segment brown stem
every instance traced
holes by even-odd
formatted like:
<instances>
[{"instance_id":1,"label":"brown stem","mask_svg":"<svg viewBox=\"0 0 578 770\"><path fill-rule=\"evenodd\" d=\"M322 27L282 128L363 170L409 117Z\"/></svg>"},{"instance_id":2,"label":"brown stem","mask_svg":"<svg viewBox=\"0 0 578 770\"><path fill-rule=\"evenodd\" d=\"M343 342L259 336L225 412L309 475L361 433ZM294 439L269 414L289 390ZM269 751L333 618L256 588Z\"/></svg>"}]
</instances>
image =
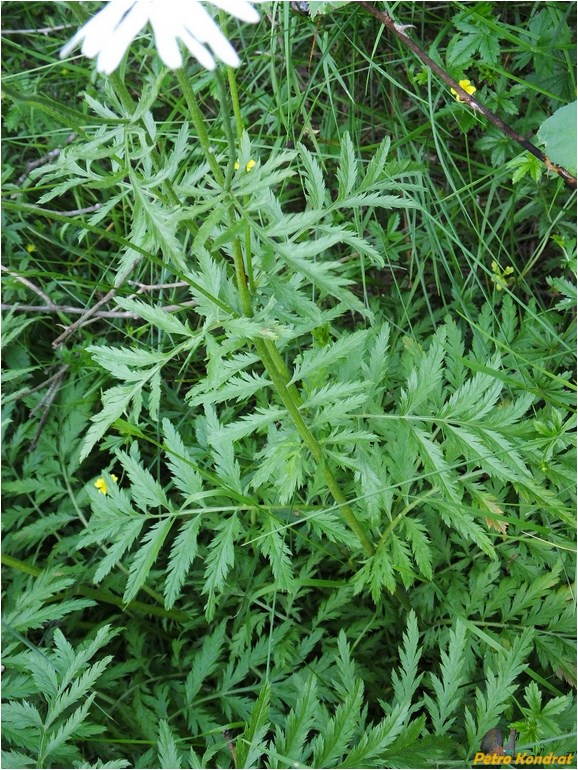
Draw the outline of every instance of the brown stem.
<instances>
[{"instance_id":1,"label":"brown stem","mask_svg":"<svg viewBox=\"0 0 578 770\"><path fill-rule=\"evenodd\" d=\"M51 303L46 305L28 305L16 303L12 304L6 303L0 303L0 309L15 312L56 313L63 313L77 315L81 315L86 312L86 308L64 305L56 305ZM103 318L127 318L137 320L141 317L136 313L131 311L99 310L91 314L91 320ZM178 304L163 306L154 306L158 309L168 312L174 312L186 307L193 307L198 304L192 300Z\"/></svg>"},{"instance_id":2,"label":"brown stem","mask_svg":"<svg viewBox=\"0 0 578 770\"><path fill-rule=\"evenodd\" d=\"M418 58L459 95L461 101L465 102L473 109L479 112L504 133L545 164L548 169L558 174L571 189L576 189L577 185L576 177L559 165L552 163L542 151L518 133L468 93L455 81L414 42L409 37L406 31L407 26L396 23L388 13L379 10L369 2L361 0L360 4L372 15L380 21L400 40L415 53Z\"/></svg>"},{"instance_id":3,"label":"brown stem","mask_svg":"<svg viewBox=\"0 0 578 770\"><path fill-rule=\"evenodd\" d=\"M79 319L73 323L69 325L59 337L53 341L52 345L55 349L60 345L73 333L86 323L88 319L93 317L98 310L115 296L119 288L126 280L132 271L141 260L143 258L139 255L123 273L118 277L116 286L114 287L92 307L87 309Z\"/></svg>"},{"instance_id":4,"label":"brown stem","mask_svg":"<svg viewBox=\"0 0 578 770\"><path fill-rule=\"evenodd\" d=\"M61 148L55 148L36 160L28 162L26 165L25 170L19 178L16 183L17 186L21 186L28 176L31 171L56 159L61 152ZM76 137L76 133L71 133L66 139L65 144L70 144ZM5 34L4 29L2 34Z\"/></svg>"},{"instance_id":5,"label":"brown stem","mask_svg":"<svg viewBox=\"0 0 578 770\"><path fill-rule=\"evenodd\" d=\"M42 434L43 429L46 422L53 403L64 381L69 365L65 363L58 371L50 384L47 392L36 406L30 412L31 419L37 411L42 407L42 414L35 434L29 447L30 452L34 451Z\"/></svg>"},{"instance_id":6,"label":"brown stem","mask_svg":"<svg viewBox=\"0 0 578 770\"><path fill-rule=\"evenodd\" d=\"M48 296L38 287L28 279L16 272L0 264L0 271L4 272L11 276L42 298L51 308L54 308L54 304Z\"/></svg>"}]
</instances>

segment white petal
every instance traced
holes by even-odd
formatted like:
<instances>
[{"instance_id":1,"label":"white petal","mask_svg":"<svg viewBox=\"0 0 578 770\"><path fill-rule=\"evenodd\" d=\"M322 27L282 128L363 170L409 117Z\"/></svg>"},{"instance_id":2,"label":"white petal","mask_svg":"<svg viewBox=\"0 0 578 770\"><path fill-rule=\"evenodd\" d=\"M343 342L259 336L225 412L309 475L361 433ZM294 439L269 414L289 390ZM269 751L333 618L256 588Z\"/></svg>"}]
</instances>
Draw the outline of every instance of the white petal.
<instances>
[{"instance_id":1,"label":"white petal","mask_svg":"<svg viewBox=\"0 0 578 770\"><path fill-rule=\"evenodd\" d=\"M193 2L187 8L186 14L183 7L183 23L186 28L188 33L202 43L208 43L214 54L224 62L231 66L238 66L239 62L238 56L229 42L215 22L205 9L199 3Z\"/></svg>"},{"instance_id":2,"label":"white petal","mask_svg":"<svg viewBox=\"0 0 578 770\"><path fill-rule=\"evenodd\" d=\"M83 27L77 31L77 32L61 49L59 55L60 59L66 58L70 53L76 46L84 37L85 32Z\"/></svg>"},{"instance_id":3,"label":"white petal","mask_svg":"<svg viewBox=\"0 0 578 770\"><path fill-rule=\"evenodd\" d=\"M206 0L210 3L220 8L230 15L234 16L239 19L246 22L253 23L258 22L260 18L258 12L251 4L245 0Z\"/></svg>"},{"instance_id":4,"label":"white petal","mask_svg":"<svg viewBox=\"0 0 578 770\"><path fill-rule=\"evenodd\" d=\"M133 13L139 4L136 0L112 0L109 4L86 25L86 29L85 40L81 50L84 55L92 58L108 44L114 31L123 21Z\"/></svg>"},{"instance_id":5,"label":"white petal","mask_svg":"<svg viewBox=\"0 0 578 770\"><path fill-rule=\"evenodd\" d=\"M110 0L105 7L89 20L63 48L60 55L65 57L80 40L84 40L83 53L91 58L96 55L111 33L126 13L130 12L136 0Z\"/></svg>"},{"instance_id":6,"label":"white petal","mask_svg":"<svg viewBox=\"0 0 578 770\"><path fill-rule=\"evenodd\" d=\"M216 28L216 24L210 15L198 0L190 0L186 6L182 6L180 10L180 24L182 28L186 28L196 39L202 42L206 42L206 32L211 26Z\"/></svg>"},{"instance_id":7,"label":"white petal","mask_svg":"<svg viewBox=\"0 0 578 770\"><path fill-rule=\"evenodd\" d=\"M211 71L214 70L216 65L214 60L209 51L185 30L181 35L182 40L188 49L199 62L202 66Z\"/></svg>"},{"instance_id":8,"label":"white petal","mask_svg":"<svg viewBox=\"0 0 578 770\"><path fill-rule=\"evenodd\" d=\"M110 75L118 66L124 54L136 36L148 21L148 10L146 1L140 0L110 33L107 40L102 42L97 61L97 71ZM83 53L86 53L83 46Z\"/></svg>"},{"instance_id":9,"label":"white petal","mask_svg":"<svg viewBox=\"0 0 578 770\"><path fill-rule=\"evenodd\" d=\"M155 38L155 44L160 57L164 64L170 69L176 69L182 66L182 56L177 41L174 18L171 14L161 10L157 5L151 13L150 20Z\"/></svg>"},{"instance_id":10,"label":"white petal","mask_svg":"<svg viewBox=\"0 0 578 770\"><path fill-rule=\"evenodd\" d=\"M84 25L62 49L59 56L66 57L80 42L82 54L92 58L97 57L97 70L109 74L115 70L129 46L149 20L153 28L157 50L164 64L173 70L183 65L179 39L203 66L211 70L215 68L214 55L230 66L238 66L239 59L234 49L199 0L108 0L106 6ZM254 22L259 21L259 15L248 0L203 0L243 21Z\"/></svg>"},{"instance_id":11,"label":"white petal","mask_svg":"<svg viewBox=\"0 0 578 770\"><path fill-rule=\"evenodd\" d=\"M222 61L226 64L233 67L239 66L240 62L239 58L233 47L224 36L221 35L213 41L207 41L214 54Z\"/></svg>"}]
</instances>

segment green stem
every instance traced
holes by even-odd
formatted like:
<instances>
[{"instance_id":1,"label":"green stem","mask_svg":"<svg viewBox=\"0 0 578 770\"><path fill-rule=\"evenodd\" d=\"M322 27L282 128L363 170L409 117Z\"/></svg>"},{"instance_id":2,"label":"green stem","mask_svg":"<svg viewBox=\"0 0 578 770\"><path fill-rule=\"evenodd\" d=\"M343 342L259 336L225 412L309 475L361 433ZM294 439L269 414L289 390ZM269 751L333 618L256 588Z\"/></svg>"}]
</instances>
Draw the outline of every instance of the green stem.
<instances>
[{"instance_id":1,"label":"green stem","mask_svg":"<svg viewBox=\"0 0 578 770\"><path fill-rule=\"evenodd\" d=\"M251 240L250 228L247 222L245 225L245 250L247 266L247 275L250 289L253 294L256 288L254 277L252 257Z\"/></svg>"},{"instance_id":2,"label":"green stem","mask_svg":"<svg viewBox=\"0 0 578 770\"><path fill-rule=\"evenodd\" d=\"M297 406L301 406L302 402L299 392L295 384L290 384L291 376L287 368L283 359L274 343L270 340L265 340L264 342L273 364L275 365L287 388Z\"/></svg>"},{"instance_id":3,"label":"green stem","mask_svg":"<svg viewBox=\"0 0 578 770\"><path fill-rule=\"evenodd\" d=\"M254 344L279 397L287 409L302 439L312 454L323 473L326 482L347 523L358 538L367 554L371 556L374 552L374 548L363 527L355 515L326 463L322 448L310 431L298 409L301 401L295 385L289 385L290 376L278 351L273 342L255 338ZM249 318L253 315L251 299L249 294L244 270L241 246L239 239L235 238L233 244L233 254L239 290L244 312Z\"/></svg>"},{"instance_id":4,"label":"green stem","mask_svg":"<svg viewBox=\"0 0 578 770\"><path fill-rule=\"evenodd\" d=\"M193 123L197 131L198 137L205 156L209 164L217 182L224 187L225 178L216 158L211 148L209 138L204 124L203 117L193 90L191 87L189 79L183 69L178 69L176 72L177 78L188 106Z\"/></svg>"},{"instance_id":5,"label":"green stem","mask_svg":"<svg viewBox=\"0 0 578 770\"><path fill-rule=\"evenodd\" d=\"M219 96L221 104L221 113L223 117L223 124L229 147L229 168L232 174L236 152L235 142L229 112L229 105L224 82L218 71L215 75L218 86ZM235 118L238 144L240 143L243 131L243 127L234 69L228 66L228 79ZM249 223L245 222L245 238L244 261L249 290L252 294L255 290L255 285L252 261L251 239ZM230 223L234 223L234 211L231 207L230 213ZM248 204L248 197L245 197L245 204Z\"/></svg>"},{"instance_id":6,"label":"green stem","mask_svg":"<svg viewBox=\"0 0 578 770\"><path fill-rule=\"evenodd\" d=\"M188 613L175 610L169 610L142 602L134 600L127 606L122 597L116 596L108 592L83 585L76 584L69 590L96 601L114 605L123 611L136 610L152 615L163 618L176 620L181 622L191 620ZM26 574L37 577L43 570L4 553L1 557L1 563L7 567L14 569ZM64 594L60 595L56 594L52 599L64 598Z\"/></svg>"},{"instance_id":7,"label":"green stem","mask_svg":"<svg viewBox=\"0 0 578 770\"><path fill-rule=\"evenodd\" d=\"M229 112L229 108L225 84L220 72L217 70L214 74L218 89L219 97L221 104L221 114L224 132L226 137L229 150L229 159L227 171L227 189L229 189L230 181L233 175L235 162L236 153L235 138Z\"/></svg>"},{"instance_id":8,"label":"green stem","mask_svg":"<svg viewBox=\"0 0 578 770\"><path fill-rule=\"evenodd\" d=\"M320 468L329 489L351 530L355 533L368 556L374 555L374 547L364 528L355 515L331 471L327 466L322 448L312 434L305 422L299 408L301 401L295 385L289 385L290 375L281 356L273 342L257 338L254 342L257 351L280 399L288 411L299 434ZM203 149L210 163L218 183L225 187L225 179L209 146L209 140L195 96L183 72L179 70L177 74ZM239 237L235 236L232 241L234 266L243 314L249 318L253 316L253 310L251 294L247 279L248 271L252 290L253 286L251 267L246 271L242 246ZM222 109L224 130L228 141L230 155L234 152L232 130L228 110L228 103L222 78L217 74L218 90ZM243 129L242 120L234 75L229 72L229 85L233 84L231 89L237 132L240 139ZM229 223L232 227L235 223L235 209L232 203L228 210ZM250 264L250 249L246 258ZM246 245L250 246L250 232L249 241L245 238Z\"/></svg>"},{"instance_id":9,"label":"green stem","mask_svg":"<svg viewBox=\"0 0 578 770\"><path fill-rule=\"evenodd\" d=\"M326 464L322 448L310 431L288 389L282 375L278 370L269 353L267 346L263 340L255 339L254 343L258 353L270 377L281 400L288 411L303 441L310 451L322 471L326 482L348 525L358 538L368 556L372 556L374 552L373 544L368 537L364 528L355 515L331 471Z\"/></svg>"},{"instance_id":10,"label":"green stem","mask_svg":"<svg viewBox=\"0 0 578 770\"><path fill-rule=\"evenodd\" d=\"M240 107L235 72L234 68L228 66L227 70L229 87L233 106L238 140L240 141L244 128Z\"/></svg>"},{"instance_id":11,"label":"green stem","mask_svg":"<svg viewBox=\"0 0 578 770\"><path fill-rule=\"evenodd\" d=\"M406 505L390 523L382 535L379 541L378 548L387 541L395 528L404 517L414 508L419 505L428 497L432 495L437 490L431 489L420 496L410 504Z\"/></svg>"},{"instance_id":12,"label":"green stem","mask_svg":"<svg viewBox=\"0 0 578 770\"><path fill-rule=\"evenodd\" d=\"M233 242L233 256L238 287L241 299L243 313L248 317L252 317L253 313L251 297L249 291L244 266L243 256L241 244L238 237L234 237ZM234 223L234 206L229 207L229 217L231 225Z\"/></svg>"}]
</instances>

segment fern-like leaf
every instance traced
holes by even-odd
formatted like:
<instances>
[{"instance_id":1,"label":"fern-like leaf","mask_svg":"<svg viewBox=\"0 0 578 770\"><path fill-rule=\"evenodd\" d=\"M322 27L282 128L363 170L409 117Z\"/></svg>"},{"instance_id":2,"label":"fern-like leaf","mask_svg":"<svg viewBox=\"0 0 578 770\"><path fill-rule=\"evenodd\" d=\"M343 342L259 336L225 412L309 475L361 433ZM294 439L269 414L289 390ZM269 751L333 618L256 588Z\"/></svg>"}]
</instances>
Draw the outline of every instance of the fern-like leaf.
<instances>
[{"instance_id":1,"label":"fern-like leaf","mask_svg":"<svg viewBox=\"0 0 578 770\"><path fill-rule=\"evenodd\" d=\"M206 560L205 573L205 583L203 587L203 594L208 594L208 599L205 608L205 613L208 621L213 619L215 608L216 594L223 590L226 578L234 563L235 557L234 543L239 536L242 530L236 513L220 524L216 528L217 533L211 542Z\"/></svg>"},{"instance_id":2,"label":"fern-like leaf","mask_svg":"<svg viewBox=\"0 0 578 770\"><path fill-rule=\"evenodd\" d=\"M269 713L271 692L269 683L267 681L262 688L253 709L248 723L243 733L238 739L236 744L237 768L250 768L255 766L265 750L264 738L268 728L267 718Z\"/></svg>"},{"instance_id":3,"label":"fern-like leaf","mask_svg":"<svg viewBox=\"0 0 578 770\"><path fill-rule=\"evenodd\" d=\"M294 767L298 764L306 764L310 753L310 747L305 748L307 737L315 723L318 706L316 680L314 676L310 674L301 690L296 703L287 716L284 731L277 730L276 750L286 760L276 765L280 768L287 768Z\"/></svg>"},{"instance_id":4,"label":"fern-like leaf","mask_svg":"<svg viewBox=\"0 0 578 770\"><path fill-rule=\"evenodd\" d=\"M428 694L423 697L434 727L435 735L443 735L449 732L456 718L455 714L460 702L460 696L459 691L466 678L465 652L466 634L466 628L464 623L458 619L454 628L450 631L448 648L447 652L441 650L441 678L431 673L431 684L436 697L435 701Z\"/></svg>"},{"instance_id":5,"label":"fern-like leaf","mask_svg":"<svg viewBox=\"0 0 578 770\"><path fill-rule=\"evenodd\" d=\"M179 595L189 570L197 554L197 540L202 520L201 514L190 518L182 524L178 534L173 543L169 557L164 593L166 609L171 609Z\"/></svg>"},{"instance_id":6,"label":"fern-like leaf","mask_svg":"<svg viewBox=\"0 0 578 770\"><path fill-rule=\"evenodd\" d=\"M159 762L159 767L168 770L179 770L182 766L182 759L168 722L162 718L159 723L157 747Z\"/></svg>"},{"instance_id":7,"label":"fern-like leaf","mask_svg":"<svg viewBox=\"0 0 578 770\"><path fill-rule=\"evenodd\" d=\"M133 559L129 571L126 588L123 596L123 600L127 605L133 600L140 589L144 584L149 573L169 533L174 521L174 516L166 516L151 527L145 535L138 550Z\"/></svg>"},{"instance_id":8,"label":"fern-like leaf","mask_svg":"<svg viewBox=\"0 0 578 770\"><path fill-rule=\"evenodd\" d=\"M294 578L291 563L291 551L278 527L276 520L271 516L266 516L263 526L263 534L266 535L259 540L259 546L261 551L269 560L276 581L276 585L279 590L286 591L292 591L294 587Z\"/></svg>"}]
</instances>

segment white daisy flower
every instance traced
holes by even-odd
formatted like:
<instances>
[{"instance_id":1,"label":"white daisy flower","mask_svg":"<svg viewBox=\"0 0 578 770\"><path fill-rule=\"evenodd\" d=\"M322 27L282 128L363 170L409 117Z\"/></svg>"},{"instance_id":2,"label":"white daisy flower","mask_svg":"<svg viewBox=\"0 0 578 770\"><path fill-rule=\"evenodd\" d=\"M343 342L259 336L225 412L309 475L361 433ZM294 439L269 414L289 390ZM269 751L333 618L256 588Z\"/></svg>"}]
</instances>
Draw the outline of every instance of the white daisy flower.
<instances>
[{"instance_id":1,"label":"white daisy flower","mask_svg":"<svg viewBox=\"0 0 578 770\"><path fill-rule=\"evenodd\" d=\"M97 71L110 75L118 66L124 54L134 39L149 21L152 27L158 52L164 64L171 69L182 67L182 57L179 45L179 39L193 55L206 69L214 70L216 58L231 66L239 66L239 57L208 12L198 0L108 0L107 5L84 25L61 50L60 57L65 58L81 42L81 53L90 58L96 57ZM241 20L253 23L259 21L259 15L248 0L204 0Z\"/></svg>"}]
</instances>

